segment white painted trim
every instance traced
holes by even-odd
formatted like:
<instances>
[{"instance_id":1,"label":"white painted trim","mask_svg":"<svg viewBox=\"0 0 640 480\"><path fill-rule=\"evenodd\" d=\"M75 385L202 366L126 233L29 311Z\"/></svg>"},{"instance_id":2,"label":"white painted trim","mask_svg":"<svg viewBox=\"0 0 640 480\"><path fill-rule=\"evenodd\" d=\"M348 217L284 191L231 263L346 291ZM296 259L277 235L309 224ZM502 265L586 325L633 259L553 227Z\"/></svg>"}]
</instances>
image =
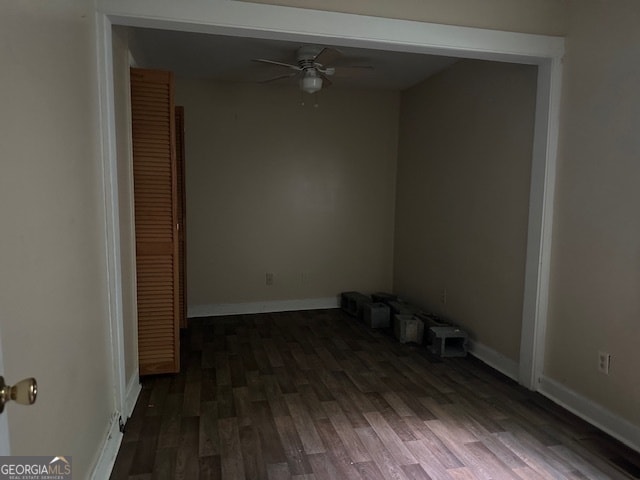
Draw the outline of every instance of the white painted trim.
<instances>
[{"instance_id":1,"label":"white painted trim","mask_svg":"<svg viewBox=\"0 0 640 480\"><path fill-rule=\"evenodd\" d=\"M134 26L251 37L323 43L329 41L337 41L339 45L458 56L462 55L469 58L503 59L507 61L531 62L531 57L545 58L562 54L564 42L560 37L518 33L386 18L245 2L233 2L221 0L191 0L179 2L160 2L156 0L98 0L98 10L111 18L114 23Z\"/></svg>"},{"instance_id":2,"label":"white painted trim","mask_svg":"<svg viewBox=\"0 0 640 480\"><path fill-rule=\"evenodd\" d=\"M123 435L120 431L120 419L126 421L132 414L142 387L139 380L138 371L129 380L126 391L126 408L122 414L115 412L112 417L108 432L99 454L98 459L91 475L91 480L106 480L110 478L115 461L121 444L123 439Z\"/></svg>"},{"instance_id":3,"label":"white painted trim","mask_svg":"<svg viewBox=\"0 0 640 480\"><path fill-rule=\"evenodd\" d=\"M119 421L126 404L125 391L123 317L121 268L117 176L113 77L111 23L104 15L96 14L96 38L98 82L99 114L101 161L102 188L104 215L105 256L110 342L112 369L113 412L105 441L102 446L95 466L91 475L92 479L101 480L109 478L122 440L122 434L119 429Z\"/></svg>"},{"instance_id":4,"label":"white painted trim","mask_svg":"<svg viewBox=\"0 0 640 480\"><path fill-rule=\"evenodd\" d=\"M542 376L540 381L539 392L561 406L612 436L636 451L640 451L640 428L614 413L554 380L546 376Z\"/></svg>"},{"instance_id":5,"label":"white painted trim","mask_svg":"<svg viewBox=\"0 0 640 480\"><path fill-rule=\"evenodd\" d=\"M138 371L136 371L132 376L129 381L127 387L125 410L123 412L123 416L125 420L129 418L132 414L136 404L138 398L142 388Z\"/></svg>"},{"instance_id":6,"label":"white painted trim","mask_svg":"<svg viewBox=\"0 0 640 480\"><path fill-rule=\"evenodd\" d=\"M119 429L119 421L120 415L118 414L112 417L110 426L99 456L90 478L93 480L109 480L122 440L123 436Z\"/></svg>"},{"instance_id":7,"label":"white painted trim","mask_svg":"<svg viewBox=\"0 0 640 480\"><path fill-rule=\"evenodd\" d=\"M479 342L470 340L468 343L468 352L497 371L516 381L519 379L519 364L511 359L492 349Z\"/></svg>"},{"instance_id":8,"label":"white painted trim","mask_svg":"<svg viewBox=\"0 0 640 480\"><path fill-rule=\"evenodd\" d=\"M522 385L532 390L537 390L539 380L543 372L545 350L552 240L552 232L556 171L562 72L562 60L560 56L546 61L538 66L536 112L532 161L527 245L520 352L519 381Z\"/></svg>"},{"instance_id":9,"label":"white painted trim","mask_svg":"<svg viewBox=\"0 0 640 480\"><path fill-rule=\"evenodd\" d=\"M100 138L102 175L102 188L104 212L105 259L108 294L108 313L110 321L110 338L114 400L114 408L116 412L123 412L125 404L125 373L122 289L117 175L113 76L111 22L99 13L96 17L96 36L99 101L99 123L102 134Z\"/></svg>"},{"instance_id":10,"label":"white painted trim","mask_svg":"<svg viewBox=\"0 0 640 480\"><path fill-rule=\"evenodd\" d=\"M226 304L195 305L188 307L188 318L216 316L263 313L304 310L324 309L339 308L339 297L335 297L292 300L287 300Z\"/></svg>"}]
</instances>

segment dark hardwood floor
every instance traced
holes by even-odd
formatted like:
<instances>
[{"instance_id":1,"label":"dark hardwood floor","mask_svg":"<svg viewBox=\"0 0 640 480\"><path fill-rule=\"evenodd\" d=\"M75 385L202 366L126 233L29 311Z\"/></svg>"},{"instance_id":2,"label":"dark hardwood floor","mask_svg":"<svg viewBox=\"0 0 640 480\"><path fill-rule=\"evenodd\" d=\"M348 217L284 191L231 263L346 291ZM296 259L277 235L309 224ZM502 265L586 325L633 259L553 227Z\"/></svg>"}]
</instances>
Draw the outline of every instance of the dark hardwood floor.
<instances>
[{"instance_id":1,"label":"dark hardwood floor","mask_svg":"<svg viewBox=\"0 0 640 480\"><path fill-rule=\"evenodd\" d=\"M640 478L640 455L537 394L525 390L473 358L439 360L429 356L424 348L399 344L385 332L369 330L337 309L190 320L182 339L182 374L143 378L143 390L126 430L111 479L295 479L299 480L348 479L619 479Z\"/></svg>"}]
</instances>

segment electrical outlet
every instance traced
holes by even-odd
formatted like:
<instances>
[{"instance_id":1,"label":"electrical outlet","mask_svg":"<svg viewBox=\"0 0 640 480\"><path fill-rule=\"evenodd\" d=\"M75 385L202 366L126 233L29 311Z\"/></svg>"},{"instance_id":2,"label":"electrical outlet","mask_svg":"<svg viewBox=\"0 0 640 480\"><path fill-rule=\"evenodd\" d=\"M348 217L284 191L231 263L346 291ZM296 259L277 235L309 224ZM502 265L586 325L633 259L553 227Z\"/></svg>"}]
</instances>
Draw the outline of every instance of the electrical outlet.
<instances>
[{"instance_id":1,"label":"electrical outlet","mask_svg":"<svg viewBox=\"0 0 640 480\"><path fill-rule=\"evenodd\" d=\"M598 351L598 371L607 375L609 374L610 367L611 361L611 354L606 352Z\"/></svg>"},{"instance_id":2,"label":"electrical outlet","mask_svg":"<svg viewBox=\"0 0 640 480\"><path fill-rule=\"evenodd\" d=\"M274 281L274 274L270 272L267 272L265 278L266 276L266 285L269 286L273 285Z\"/></svg>"}]
</instances>

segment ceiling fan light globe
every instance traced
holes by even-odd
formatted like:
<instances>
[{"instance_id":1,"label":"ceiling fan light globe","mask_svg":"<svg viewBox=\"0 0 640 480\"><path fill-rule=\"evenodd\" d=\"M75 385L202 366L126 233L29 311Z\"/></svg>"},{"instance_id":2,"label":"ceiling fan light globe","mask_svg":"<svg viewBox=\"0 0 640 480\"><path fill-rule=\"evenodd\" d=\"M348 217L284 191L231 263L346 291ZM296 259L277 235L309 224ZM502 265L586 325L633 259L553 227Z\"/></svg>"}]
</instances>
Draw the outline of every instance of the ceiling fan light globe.
<instances>
[{"instance_id":1,"label":"ceiling fan light globe","mask_svg":"<svg viewBox=\"0 0 640 480\"><path fill-rule=\"evenodd\" d=\"M307 93L312 94L322 89L323 79L319 76L304 76L300 81L300 87L303 91Z\"/></svg>"}]
</instances>

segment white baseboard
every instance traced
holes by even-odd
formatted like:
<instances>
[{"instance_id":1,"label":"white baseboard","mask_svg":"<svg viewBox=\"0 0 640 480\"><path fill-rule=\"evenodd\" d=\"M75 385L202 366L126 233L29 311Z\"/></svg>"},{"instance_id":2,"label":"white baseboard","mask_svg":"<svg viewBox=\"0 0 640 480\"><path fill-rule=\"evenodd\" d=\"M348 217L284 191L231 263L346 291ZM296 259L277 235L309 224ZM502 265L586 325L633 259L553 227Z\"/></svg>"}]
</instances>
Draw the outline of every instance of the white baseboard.
<instances>
[{"instance_id":1,"label":"white baseboard","mask_svg":"<svg viewBox=\"0 0 640 480\"><path fill-rule=\"evenodd\" d=\"M625 444L634 450L640 452L640 428L589 399L568 388L556 381L543 375L540 379L537 391L544 396ZM469 348L470 353L491 367L516 381L519 377L519 364L481 343L469 341Z\"/></svg>"},{"instance_id":2,"label":"white baseboard","mask_svg":"<svg viewBox=\"0 0 640 480\"><path fill-rule=\"evenodd\" d=\"M539 392L561 406L612 436L636 451L640 452L640 428L589 399L568 388L556 381L543 375L540 379Z\"/></svg>"},{"instance_id":3,"label":"white baseboard","mask_svg":"<svg viewBox=\"0 0 640 480\"><path fill-rule=\"evenodd\" d=\"M131 377L127 385L125 402L125 411L123 412L123 416L125 420L131 416L142 388L138 371L136 371Z\"/></svg>"},{"instance_id":4,"label":"white baseboard","mask_svg":"<svg viewBox=\"0 0 640 480\"><path fill-rule=\"evenodd\" d=\"M339 308L339 297L334 297L291 300L284 300L257 302L226 304L194 305L188 307L188 318L201 317L245 314L266 313L289 311Z\"/></svg>"},{"instance_id":5,"label":"white baseboard","mask_svg":"<svg viewBox=\"0 0 640 480\"><path fill-rule=\"evenodd\" d=\"M516 381L519 379L519 364L511 359L492 349L478 342L472 341L470 340L468 344L468 350L471 354L499 372Z\"/></svg>"},{"instance_id":6,"label":"white baseboard","mask_svg":"<svg viewBox=\"0 0 640 480\"><path fill-rule=\"evenodd\" d=\"M131 416L142 387L139 380L139 373L136 371L127 384L125 412L121 414L116 411L112 417L106 439L102 446L101 451L95 466L91 475L91 480L108 480L112 472L115 461L124 435L120 431L120 418L124 421Z\"/></svg>"},{"instance_id":7,"label":"white baseboard","mask_svg":"<svg viewBox=\"0 0 640 480\"><path fill-rule=\"evenodd\" d=\"M112 417L107 436L103 445L99 456L90 478L93 480L108 480L112 472L118 451L122 441L123 435L120 431L119 424L120 414L116 412Z\"/></svg>"}]
</instances>

